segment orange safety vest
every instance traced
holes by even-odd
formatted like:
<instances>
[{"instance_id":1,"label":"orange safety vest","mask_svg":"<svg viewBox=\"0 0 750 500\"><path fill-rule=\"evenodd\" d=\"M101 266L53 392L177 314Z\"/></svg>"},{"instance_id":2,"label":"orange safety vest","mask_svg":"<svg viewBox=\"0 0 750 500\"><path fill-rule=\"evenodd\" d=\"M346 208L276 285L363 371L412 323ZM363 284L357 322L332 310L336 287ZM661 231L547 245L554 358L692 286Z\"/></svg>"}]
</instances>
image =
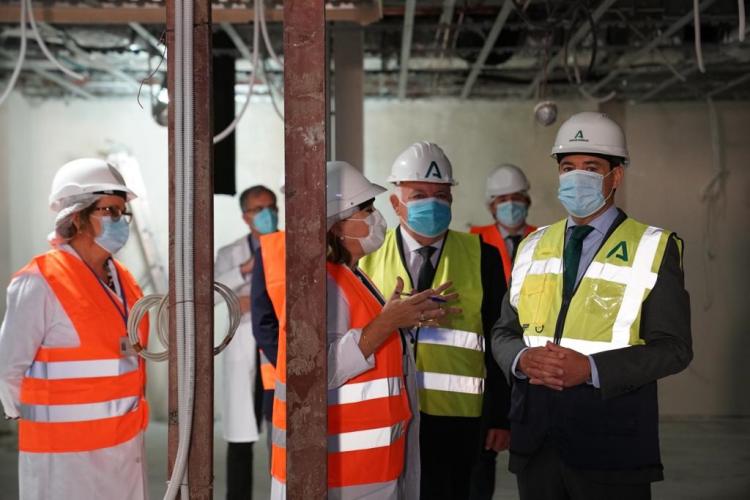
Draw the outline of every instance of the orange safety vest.
<instances>
[{"instance_id":1,"label":"orange safety vest","mask_svg":"<svg viewBox=\"0 0 750 500\"><path fill-rule=\"evenodd\" d=\"M79 347L40 347L31 366L22 380L20 393L21 417L19 424L19 450L24 452L55 453L90 451L115 446L133 438L146 428L148 421L148 406L144 396L146 379L144 359L123 352L127 339L126 326L116 298L108 292L82 260L64 251L54 250L34 258L18 275L36 266L66 313L79 337ZM130 310L142 294L134 278L125 268L115 261L118 277ZM148 324L145 320L140 326L141 344L146 345L148 337Z\"/></svg>"},{"instance_id":2,"label":"orange safety vest","mask_svg":"<svg viewBox=\"0 0 750 500\"><path fill-rule=\"evenodd\" d=\"M285 233L280 231L261 236L260 240L266 289L273 306L279 325L279 333L272 419L272 448L271 473L275 478L285 481L286 461L285 444L286 422L286 287Z\"/></svg>"},{"instance_id":3,"label":"orange safety vest","mask_svg":"<svg viewBox=\"0 0 750 500\"><path fill-rule=\"evenodd\" d=\"M259 349L260 369L262 385L264 390L273 390L275 385L276 377L275 368L269 359L265 354L262 349Z\"/></svg>"},{"instance_id":4,"label":"orange safety vest","mask_svg":"<svg viewBox=\"0 0 750 500\"><path fill-rule=\"evenodd\" d=\"M470 234L479 234L484 242L493 246L499 250L501 256L506 284L508 284L510 280L512 269L512 261L503 237L496 223L484 226L472 226L470 229ZM527 225L524 231L524 238L533 232L538 228L534 226Z\"/></svg>"},{"instance_id":5,"label":"orange safety vest","mask_svg":"<svg viewBox=\"0 0 750 500\"><path fill-rule=\"evenodd\" d=\"M397 480L404 466L406 428L411 415L403 377L403 356L401 339L396 331L379 348L375 355L375 367L351 379L341 387L328 392L328 483L330 488L336 488ZM346 266L329 264L326 269L342 290L350 307L351 328L364 328L382 309L380 303ZM274 402L272 449L272 476L282 482L286 482L286 458L285 441L286 429L285 374L279 370ZM277 281L280 273L271 272L271 279L266 275L268 292L276 310L284 290ZM283 239L275 241L274 263L266 263L266 250L263 246L264 271L283 265ZM278 367L286 366L286 330L280 327ZM286 321L278 322L285 327Z\"/></svg>"}]
</instances>

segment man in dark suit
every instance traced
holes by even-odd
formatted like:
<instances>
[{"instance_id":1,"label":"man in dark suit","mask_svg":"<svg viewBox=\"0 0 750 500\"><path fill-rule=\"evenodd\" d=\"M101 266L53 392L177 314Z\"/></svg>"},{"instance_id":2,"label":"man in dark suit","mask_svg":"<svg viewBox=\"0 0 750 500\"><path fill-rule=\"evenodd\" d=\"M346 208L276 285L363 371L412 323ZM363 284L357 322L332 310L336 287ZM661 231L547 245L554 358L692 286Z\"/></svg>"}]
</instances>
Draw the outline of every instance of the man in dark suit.
<instances>
[{"instance_id":1,"label":"man in dark suit","mask_svg":"<svg viewBox=\"0 0 750 500\"><path fill-rule=\"evenodd\" d=\"M657 380L685 369L692 358L689 297L684 287L682 264L682 242L674 233L634 221L614 205L614 192L621 185L629 159L624 134L617 124L601 113L579 113L561 125L552 153L559 166L560 181L559 198L571 217L530 234L520 245L512 273L510 288L503 301L501 317L492 330L493 355L512 385L510 417L511 425L510 470L516 474L521 499L650 499L650 483L663 479L658 438Z\"/></svg>"}]
</instances>

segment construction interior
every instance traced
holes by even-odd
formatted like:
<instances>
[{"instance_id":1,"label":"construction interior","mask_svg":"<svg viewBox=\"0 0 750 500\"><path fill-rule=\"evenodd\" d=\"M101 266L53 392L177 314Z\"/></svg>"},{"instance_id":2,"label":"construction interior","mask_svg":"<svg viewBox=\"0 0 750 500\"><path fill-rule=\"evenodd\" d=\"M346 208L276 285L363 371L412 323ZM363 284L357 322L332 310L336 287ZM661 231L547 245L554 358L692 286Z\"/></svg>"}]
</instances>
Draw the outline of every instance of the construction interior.
<instances>
[{"instance_id":1,"label":"construction interior","mask_svg":"<svg viewBox=\"0 0 750 500\"><path fill-rule=\"evenodd\" d=\"M288 317L287 374L287 497L326 498L326 160L346 160L383 187L397 153L417 140L438 142L451 160L456 178L451 229L468 232L469 226L492 222L483 199L487 174L501 162L522 166L531 184L529 221L541 227L567 216L557 199L558 181L549 151L560 123L579 111L603 111L623 126L632 158L616 204L631 216L674 231L685 241L684 273L690 297L694 359L686 371L658 382L664 482L653 484L656 499L750 499L750 400L745 369L750 344L742 314L746 311L750 233L750 27L745 22L746 1L727 0L193 0L0 0L0 314L5 314L7 283L33 256L46 251L55 216L45 204L56 169L76 157L102 157L116 165L140 196L132 204L131 239L119 255L146 293L168 296L167 350L157 338L153 309L149 351L162 354L148 361L148 394L152 422L146 435L150 493L154 499L172 493L197 499L224 497L226 461L221 429L222 357L213 352L235 320L226 304L214 305L214 262L217 250L247 233L237 209L237 194L252 185L263 184L279 195L279 218L287 236L287 275L286 304ZM18 499L17 423L0 419L0 499ZM270 490L265 430L255 446L253 495L266 499ZM494 498L519 498L506 453L499 454ZM374 202L392 229L399 222L385 195Z\"/></svg>"}]
</instances>

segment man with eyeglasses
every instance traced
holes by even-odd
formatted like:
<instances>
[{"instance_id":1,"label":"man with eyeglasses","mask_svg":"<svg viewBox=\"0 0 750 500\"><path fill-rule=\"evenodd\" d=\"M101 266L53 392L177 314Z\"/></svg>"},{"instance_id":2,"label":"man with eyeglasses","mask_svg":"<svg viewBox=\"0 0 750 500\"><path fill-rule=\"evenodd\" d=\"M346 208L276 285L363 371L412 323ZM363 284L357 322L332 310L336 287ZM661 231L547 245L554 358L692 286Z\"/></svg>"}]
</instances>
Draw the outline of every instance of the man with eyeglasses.
<instances>
[{"instance_id":1,"label":"man with eyeglasses","mask_svg":"<svg viewBox=\"0 0 750 500\"><path fill-rule=\"evenodd\" d=\"M240 327L237 334L223 353L223 406L222 410L223 436L228 443L227 454L227 499L249 499L252 495L252 475L253 443L258 440L259 428L258 421L263 408L264 390L273 387L272 381L268 379L269 367L264 355L258 349L252 332L250 298L250 286L255 257L260 245L259 236L277 231L278 219L277 199L275 193L265 186L257 185L242 191L239 200L243 220L248 227L249 233L219 250L215 261L215 280L231 288L239 297L242 315ZM270 421L271 415L266 414L266 422ZM270 409L270 400L266 407Z\"/></svg>"}]
</instances>

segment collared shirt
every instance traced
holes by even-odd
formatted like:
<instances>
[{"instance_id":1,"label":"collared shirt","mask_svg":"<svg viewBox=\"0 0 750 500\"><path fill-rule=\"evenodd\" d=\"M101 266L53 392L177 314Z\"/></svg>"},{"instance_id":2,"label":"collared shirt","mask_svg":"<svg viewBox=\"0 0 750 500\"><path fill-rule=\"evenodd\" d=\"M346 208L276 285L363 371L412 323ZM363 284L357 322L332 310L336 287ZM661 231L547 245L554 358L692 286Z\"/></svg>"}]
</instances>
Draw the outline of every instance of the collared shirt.
<instances>
[{"instance_id":1,"label":"collared shirt","mask_svg":"<svg viewBox=\"0 0 750 500\"><path fill-rule=\"evenodd\" d=\"M419 274L419 270L423 262L423 258L417 251L424 246L418 242L405 230L401 227L398 228L402 237L404 256L406 263L407 269L410 275L412 284L416 285ZM444 235L441 239L429 245L437 250L433 253L430 260L435 268L437 268L442 247L444 243L445 238Z\"/></svg>"},{"instance_id":2,"label":"collared shirt","mask_svg":"<svg viewBox=\"0 0 750 500\"><path fill-rule=\"evenodd\" d=\"M595 256L601 246L606 235L617 217L619 212L613 204L607 210L591 221L587 225L594 228L583 240L582 251L576 279L576 286L579 283ZM565 236L565 242L567 243L572 232L573 227L577 225L572 217L568 217Z\"/></svg>"},{"instance_id":3,"label":"collared shirt","mask_svg":"<svg viewBox=\"0 0 750 500\"><path fill-rule=\"evenodd\" d=\"M515 245L512 236L520 235L522 238L525 233L528 226L529 225L525 224L517 230L515 234L512 234L500 224L496 224L499 230L507 249L508 253L512 256L514 253Z\"/></svg>"}]
</instances>

